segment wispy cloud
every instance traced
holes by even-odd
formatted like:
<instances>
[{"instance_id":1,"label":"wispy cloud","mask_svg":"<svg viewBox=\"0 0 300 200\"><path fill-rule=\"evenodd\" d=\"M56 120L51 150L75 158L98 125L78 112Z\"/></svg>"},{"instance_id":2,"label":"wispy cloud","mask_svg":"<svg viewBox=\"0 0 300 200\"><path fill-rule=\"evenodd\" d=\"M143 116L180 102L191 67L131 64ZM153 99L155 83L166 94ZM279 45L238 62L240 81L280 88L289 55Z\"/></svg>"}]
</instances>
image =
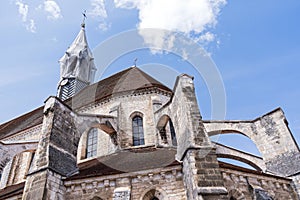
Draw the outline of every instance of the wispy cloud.
<instances>
[{"instance_id":1,"label":"wispy cloud","mask_svg":"<svg viewBox=\"0 0 300 200\"><path fill-rule=\"evenodd\" d=\"M92 8L92 10L88 12L89 15L93 17L98 17L105 18L107 17L107 13L105 7L104 0L92 0L90 1Z\"/></svg>"},{"instance_id":2,"label":"wispy cloud","mask_svg":"<svg viewBox=\"0 0 300 200\"><path fill-rule=\"evenodd\" d=\"M98 28L102 30L107 30L109 27L106 21L104 20L107 18L107 14L105 6L105 4L104 0L90 0L91 8L91 9L87 14L93 18L94 18L99 21L99 25Z\"/></svg>"},{"instance_id":3,"label":"wispy cloud","mask_svg":"<svg viewBox=\"0 0 300 200\"><path fill-rule=\"evenodd\" d=\"M25 22L27 21L28 9L29 6L21 1L22 0L18 0L14 3L18 6L18 11L19 13L22 17L22 21Z\"/></svg>"},{"instance_id":4,"label":"wispy cloud","mask_svg":"<svg viewBox=\"0 0 300 200\"><path fill-rule=\"evenodd\" d=\"M226 0L172 0L158 1L160 0L114 0L115 5L117 8L132 9L137 9L139 13L139 21L138 28L143 29L152 28L178 32L185 34L185 35L194 39L199 42L210 42L214 41L215 37L213 33L208 31L209 28L213 28L217 23L217 18L220 12L220 9L226 4ZM170 46L169 36L159 34L154 37L153 36L149 37L143 30L141 33L146 43L152 44L160 42L162 46Z\"/></svg>"},{"instance_id":5,"label":"wispy cloud","mask_svg":"<svg viewBox=\"0 0 300 200\"><path fill-rule=\"evenodd\" d=\"M36 31L36 28L35 23L33 19L30 19L29 21L25 26L27 30L33 33L37 32Z\"/></svg>"},{"instance_id":6,"label":"wispy cloud","mask_svg":"<svg viewBox=\"0 0 300 200\"><path fill-rule=\"evenodd\" d=\"M28 4L23 3L23 1L21 0L16 0L15 3L18 8L18 11L22 18L22 22L23 22L25 27L27 28L25 29L33 33L37 32L36 31L36 28L35 23L33 19L28 20L28 14L29 8Z\"/></svg>"},{"instance_id":7,"label":"wispy cloud","mask_svg":"<svg viewBox=\"0 0 300 200\"><path fill-rule=\"evenodd\" d=\"M44 2L44 9L48 14L47 18L51 20L56 20L60 18L62 18L61 10L58 4L53 0L48 0Z\"/></svg>"}]
</instances>

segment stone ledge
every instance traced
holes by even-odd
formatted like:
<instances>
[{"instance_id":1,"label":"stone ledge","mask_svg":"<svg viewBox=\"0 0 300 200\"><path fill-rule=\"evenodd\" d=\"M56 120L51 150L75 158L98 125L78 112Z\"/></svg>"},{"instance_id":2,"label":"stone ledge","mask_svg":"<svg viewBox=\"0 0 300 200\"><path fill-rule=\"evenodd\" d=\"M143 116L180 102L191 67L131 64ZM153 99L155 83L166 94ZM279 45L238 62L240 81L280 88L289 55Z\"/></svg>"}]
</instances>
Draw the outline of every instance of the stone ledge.
<instances>
[{"instance_id":1,"label":"stone ledge","mask_svg":"<svg viewBox=\"0 0 300 200\"><path fill-rule=\"evenodd\" d=\"M228 194L228 192L226 188L224 187L199 187L198 190L198 194L202 194L207 195L212 194L216 195L214 194Z\"/></svg>"}]
</instances>

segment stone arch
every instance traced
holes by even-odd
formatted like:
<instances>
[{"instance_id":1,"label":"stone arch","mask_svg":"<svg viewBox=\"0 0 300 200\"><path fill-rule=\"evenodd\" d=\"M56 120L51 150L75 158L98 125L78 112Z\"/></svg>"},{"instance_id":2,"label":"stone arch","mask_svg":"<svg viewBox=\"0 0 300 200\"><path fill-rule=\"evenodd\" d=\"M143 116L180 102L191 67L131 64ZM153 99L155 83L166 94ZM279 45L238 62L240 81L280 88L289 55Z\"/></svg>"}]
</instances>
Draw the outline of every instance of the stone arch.
<instances>
[{"instance_id":1,"label":"stone arch","mask_svg":"<svg viewBox=\"0 0 300 200\"><path fill-rule=\"evenodd\" d=\"M230 154L217 154L217 157L220 158L227 158L239 161L245 163L249 165L258 171L263 171L263 169L255 163L249 160L242 157L237 156Z\"/></svg>"},{"instance_id":2,"label":"stone arch","mask_svg":"<svg viewBox=\"0 0 300 200\"><path fill-rule=\"evenodd\" d=\"M209 136L212 136L222 134L231 134L231 133L235 134L239 134L244 136L248 138L253 142L260 153L263 157L267 153L265 152L264 151L264 142L260 141L262 139L258 136L259 135L252 130L254 130L253 125L251 122L247 122L241 123L227 121L223 123L217 122L204 123L205 128Z\"/></svg>"},{"instance_id":3,"label":"stone arch","mask_svg":"<svg viewBox=\"0 0 300 200\"><path fill-rule=\"evenodd\" d=\"M165 114L163 115L159 118L157 125L157 128L160 129L166 126L167 123L170 117L168 116L170 115Z\"/></svg>"},{"instance_id":4,"label":"stone arch","mask_svg":"<svg viewBox=\"0 0 300 200\"><path fill-rule=\"evenodd\" d=\"M138 111L134 111L130 114L129 118L130 116L130 119L132 119L136 116L140 116L140 117L144 118L144 114L142 112Z\"/></svg>"},{"instance_id":5,"label":"stone arch","mask_svg":"<svg viewBox=\"0 0 300 200\"><path fill-rule=\"evenodd\" d=\"M235 133L244 135L252 140L261 154L265 162L268 166L268 170L275 172L279 172L282 174L291 174L296 171L291 168L293 167L287 168L283 163L279 168L278 164L278 160L285 161L281 159L283 155L285 159L289 158L292 162L296 162L295 157L299 156L299 149L289 129L286 119L282 110L279 108L253 120L249 120L239 121L235 120L215 121L203 121L203 124L208 135L211 136L218 134Z\"/></svg>"},{"instance_id":6,"label":"stone arch","mask_svg":"<svg viewBox=\"0 0 300 200\"><path fill-rule=\"evenodd\" d=\"M113 152L117 147L117 138L113 136L116 134L109 134L100 127L99 124L94 124L94 125L85 130L81 136L79 142L77 154L77 162L81 161L86 159L87 139L88 134L91 129L95 128L98 130L97 139L98 144L97 145L97 156L95 157L104 156Z\"/></svg>"},{"instance_id":7,"label":"stone arch","mask_svg":"<svg viewBox=\"0 0 300 200\"><path fill-rule=\"evenodd\" d=\"M222 134L227 134L234 133L243 135L249 138L250 139L252 138L248 137L250 136L246 134L242 131L244 130L234 129L229 129L223 128L225 129L220 129L210 130L208 133L209 136L212 136Z\"/></svg>"},{"instance_id":8,"label":"stone arch","mask_svg":"<svg viewBox=\"0 0 300 200\"><path fill-rule=\"evenodd\" d=\"M153 187L147 190L143 193L142 194L140 200L158 200L156 199L161 200L169 200L165 191L159 188Z\"/></svg>"},{"instance_id":9,"label":"stone arch","mask_svg":"<svg viewBox=\"0 0 300 200\"><path fill-rule=\"evenodd\" d=\"M159 132L158 142L159 140L161 144L166 145L177 146L177 140L175 128L173 124L173 122L170 116L166 114L163 114L159 119L156 126Z\"/></svg>"},{"instance_id":10,"label":"stone arch","mask_svg":"<svg viewBox=\"0 0 300 200\"><path fill-rule=\"evenodd\" d=\"M240 147L234 146L236 147L227 146L223 144L214 142L214 145L216 149L216 154L218 158L226 158L231 159L242 162L249 165L258 171L262 171L265 172L266 170L266 166L265 162L262 157L246 152L244 152L243 150L235 149ZM249 138L248 137L246 142L248 142ZM252 140L253 145L255 145ZM234 144L230 144L228 145L232 145Z\"/></svg>"}]
</instances>

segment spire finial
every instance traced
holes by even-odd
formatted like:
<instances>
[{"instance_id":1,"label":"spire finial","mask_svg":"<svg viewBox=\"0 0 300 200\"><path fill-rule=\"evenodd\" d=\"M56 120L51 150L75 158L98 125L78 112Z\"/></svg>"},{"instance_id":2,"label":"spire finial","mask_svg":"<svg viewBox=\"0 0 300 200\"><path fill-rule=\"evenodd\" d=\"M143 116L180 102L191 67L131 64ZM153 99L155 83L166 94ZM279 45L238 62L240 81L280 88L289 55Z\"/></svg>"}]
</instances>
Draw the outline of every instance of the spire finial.
<instances>
[{"instance_id":1,"label":"spire finial","mask_svg":"<svg viewBox=\"0 0 300 200\"><path fill-rule=\"evenodd\" d=\"M136 65L138 58L135 58L134 63L135 68L136 66Z\"/></svg>"},{"instance_id":2,"label":"spire finial","mask_svg":"<svg viewBox=\"0 0 300 200\"><path fill-rule=\"evenodd\" d=\"M82 25L81 23L82 28L85 28L85 19L87 18L86 14L86 10L84 10L83 14L82 12L83 18Z\"/></svg>"}]
</instances>

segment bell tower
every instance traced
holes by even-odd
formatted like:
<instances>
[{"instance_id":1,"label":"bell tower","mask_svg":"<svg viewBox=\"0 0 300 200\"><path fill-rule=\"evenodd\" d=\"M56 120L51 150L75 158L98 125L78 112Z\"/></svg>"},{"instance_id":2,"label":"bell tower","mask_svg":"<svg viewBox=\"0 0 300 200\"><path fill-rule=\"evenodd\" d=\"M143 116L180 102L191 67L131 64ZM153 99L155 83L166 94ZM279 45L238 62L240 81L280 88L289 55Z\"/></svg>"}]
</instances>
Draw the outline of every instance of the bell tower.
<instances>
[{"instance_id":1,"label":"bell tower","mask_svg":"<svg viewBox=\"0 0 300 200\"><path fill-rule=\"evenodd\" d=\"M73 42L67 50L64 55L59 61L60 65L60 79L58 83L58 88L57 95L60 99L65 100L73 96L85 87L93 83L96 70L92 53L88 45L86 36L85 31L85 24L84 19L81 25L81 29L77 36ZM85 20L85 14L84 17Z\"/></svg>"}]
</instances>

